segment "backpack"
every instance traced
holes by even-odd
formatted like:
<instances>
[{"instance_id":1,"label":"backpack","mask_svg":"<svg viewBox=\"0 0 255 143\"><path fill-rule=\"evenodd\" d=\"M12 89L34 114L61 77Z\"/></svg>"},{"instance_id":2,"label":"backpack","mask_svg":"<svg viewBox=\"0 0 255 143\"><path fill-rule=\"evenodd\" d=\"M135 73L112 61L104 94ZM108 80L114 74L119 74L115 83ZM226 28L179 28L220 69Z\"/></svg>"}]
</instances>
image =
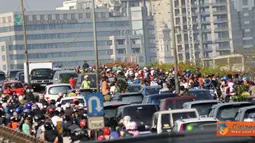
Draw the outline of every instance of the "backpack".
<instances>
[{"instance_id":1,"label":"backpack","mask_svg":"<svg viewBox=\"0 0 255 143\"><path fill-rule=\"evenodd\" d=\"M62 121L58 121L56 127L58 134L63 134L63 122Z\"/></svg>"}]
</instances>

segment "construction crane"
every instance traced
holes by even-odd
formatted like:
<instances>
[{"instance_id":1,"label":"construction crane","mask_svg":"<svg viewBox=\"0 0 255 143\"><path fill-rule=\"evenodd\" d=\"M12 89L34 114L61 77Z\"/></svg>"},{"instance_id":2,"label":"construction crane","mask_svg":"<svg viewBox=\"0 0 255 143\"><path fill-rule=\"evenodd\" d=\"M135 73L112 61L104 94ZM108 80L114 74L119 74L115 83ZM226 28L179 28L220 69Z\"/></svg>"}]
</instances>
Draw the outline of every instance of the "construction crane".
<instances>
[{"instance_id":1,"label":"construction crane","mask_svg":"<svg viewBox=\"0 0 255 143\"><path fill-rule=\"evenodd\" d=\"M194 43L193 27L192 9L192 3L191 1L193 0L186 0L186 5L187 21L187 30L188 34L189 48L190 58L190 62L193 62L191 63L196 64L195 54Z\"/></svg>"}]
</instances>

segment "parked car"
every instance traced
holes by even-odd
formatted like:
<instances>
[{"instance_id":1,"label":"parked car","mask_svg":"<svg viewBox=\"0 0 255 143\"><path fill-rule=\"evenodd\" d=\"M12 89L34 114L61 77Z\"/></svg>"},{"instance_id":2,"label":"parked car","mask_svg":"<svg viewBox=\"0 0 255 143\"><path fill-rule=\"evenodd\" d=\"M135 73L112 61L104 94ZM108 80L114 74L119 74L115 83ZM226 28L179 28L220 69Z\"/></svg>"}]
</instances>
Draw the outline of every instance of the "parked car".
<instances>
[{"instance_id":1,"label":"parked car","mask_svg":"<svg viewBox=\"0 0 255 143\"><path fill-rule=\"evenodd\" d=\"M118 101L127 102L128 104L141 103L142 103L144 97L142 93L139 92L135 93L126 93L114 95L113 94L112 101Z\"/></svg>"},{"instance_id":2,"label":"parked car","mask_svg":"<svg viewBox=\"0 0 255 143\"><path fill-rule=\"evenodd\" d=\"M104 117L109 119L114 118L116 118L116 115L118 107L124 106L129 104L125 102L120 102L122 101L118 102L118 101L116 102L104 102L104 113L105 113Z\"/></svg>"},{"instance_id":3,"label":"parked car","mask_svg":"<svg viewBox=\"0 0 255 143\"><path fill-rule=\"evenodd\" d=\"M195 100L213 100L213 96L210 91L211 90L203 89L189 89L187 95L189 96L193 96L197 99Z\"/></svg>"},{"instance_id":4,"label":"parked car","mask_svg":"<svg viewBox=\"0 0 255 143\"><path fill-rule=\"evenodd\" d=\"M204 128L209 126L210 127L216 128L216 125L218 120L213 118L191 118L187 119L180 119L176 121L175 122L173 130L175 132L192 131L201 130L205 129Z\"/></svg>"},{"instance_id":5,"label":"parked car","mask_svg":"<svg viewBox=\"0 0 255 143\"><path fill-rule=\"evenodd\" d=\"M235 118L235 121L238 121L242 122L246 119L248 118L252 118L255 119L255 106L249 106L240 108L239 109Z\"/></svg>"},{"instance_id":6,"label":"parked car","mask_svg":"<svg viewBox=\"0 0 255 143\"><path fill-rule=\"evenodd\" d=\"M212 117L218 119L220 121L234 121L237 113L240 108L254 105L253 103L247 102L232 102L230 103L222 103L214 105L213 105L209 114L209 117Z\"/></svg>"},{"instance_id":7,"label":"parked car","mask_svg":"<svg viewBox=\"0 0 255 143\"><path fill-rule=\"evenodd\" d=\"M19 95L24 95L25 93L25 89L23 84L19 81L6 81L8 82L4 82L2 89L3 87L3 93L6 94L11 94L9 93L14 92ZM9 88L10 90L7 89Z\"/></svg>"},{"instance_id":8,"label":"parked car","mask_svg":"<svg viewBox=\"0 0 255 143\"><path fill-rule=\"evenodd\" d=\"M187 102L183 104L183 108L185 109L189 109L192 108L197 109L198 112L200 116L208 117L206 116L208 116L212 106L221 102L217 100L200 100L202 101L197 101Z\"/></svg>"},{"instance_id":9,"label":"parked car","mask_svg":"<svg viewBox=\"0 0 255 143\"><path fill-rule=\"evenodd\" d=\"M163 99L177 97L178 95L174 93L169 93L171 94L166 93L164 94L157 94L149 95L145 96L142 103L145 104L151 103L159 105L160 104L160 100Z\"/></svg>"},{"instance_id":10,"label":"parked car","mask_svg":"<svg viewBox=\"0 0 255 143\"><path fill-rule=\"evenodd\" d=\"M79 103L83 104L85 108L87 106L86 103L86 102L85 98L80 96L75 96L77 97L64 97L59 101L61 102L58 102L57 101L56 106L61 105L65 105L67 103L73 104L75 98L76 99L77 99Z\"/></svg>"},{"instance_id":11,"label":"parked car","mask_svg":"<svg viewBox=\"0 0 255 143\"><path fill-rule=\"evenodd\" d=\"M24 83L24 71L20 71L22 72L18 72L15 76L15 80L19 81L23 83Z\"/></svg>"},{"instance_id":12,"label":"parked car","mask_svg":"<svg viewBox=\"0 0 255 143\"><path fill-rule=\"evenodd\" d=\"M12 70L8 72L8 76L10 80L14 80L15 79L16 81L15 77L18 72L23 72L25 70Z\"/></svg>"},{"instance_id":13,"label":"parked car","mask_svg":"<svg viewBox=\"0 0 255 143\"><path fill-rule=\"evenodd\" d=\"M138 130L139 130L141 134L145 134L150 133L151 123L153 114L159 110L158 106L154 104L136 104L132 105L127 105L119 107L117 111L117 115L116 116L118 122L126 116L130 116L131 117L131 121L135 121L137 124Z\"/></svg>"},{"instance_id":14,"label":"parked car","mask_svg":"<svg viewBox=\"0 0 255 143\"><path fill-rule=\"evenodd\" d=\"M75 71L63 70L59 70L61 71L56 71L53 77L53 84L55 84L67 82L63 80L67 80L68 84L69 83L69 79L70 79L72 75L77 81L78 77L78 75Z\"/></svg>"},{"instance_id":15,"label":"parked car","mask_svg":"<svg viewBox=\"0 0 255 143\"><path fill-rule=\"evenodd\" d=\"M163 132L170 132L172 129L174 125L175 121L176 121L180 119L194 118L198 118L199 116L199 115L196 109L177 109L175 110L159 111L155 113L154 113L152 121L152 131L158 133L158 134Z\"/></svg>"},{"instance_id":16,"label":"parked car","mask_svg":"<svg viewBox=\"0 0 255 143\"><path fill-rule=\"evenodd\" d=\"M144 96L152 95L155 94L159 94L159 92L162 87L158 85L159 86L143 86L142 92Z\"/></svg>"},{"instance_id":17,"label":"parked car","mask_svg":"<svg viewBox=\"0 0 255 143\"><path fill-rule=\"evenodd\" d=\"M178 97L168 98L160 100L160 110L162 111L172 109L170 110L177 109L182 109L182 107L183 103L193 101L195 100L195 97L189 96L185 96L181 97Z\"/></svg>"},{"instance_id":18,"label":"parked car","mask_svg":"<svg viewBox=\"0 0 255 143\"><path fill-rule=\"evenodd\" d=\"M96 89L72 89L68 91L67 95L68 95L72 92L76 92L78 90L80 94L80 96L83 96L86 100L86 96L92 93L95 93L96 91Z\"/></svg>"},{"instance_id":19,"label":"parked car","mask_svg":"<svg viewBox=\"0 0 255 143\"><path fill-rule=\"evenodd\" d=\"M71 84L54 84L50 85L47 85L45 88L45 99L53 100L57 100L58 96L58 93L67 94L70 89L71 91L72 87L69 85Z\"/></svg>"}]
</instances>

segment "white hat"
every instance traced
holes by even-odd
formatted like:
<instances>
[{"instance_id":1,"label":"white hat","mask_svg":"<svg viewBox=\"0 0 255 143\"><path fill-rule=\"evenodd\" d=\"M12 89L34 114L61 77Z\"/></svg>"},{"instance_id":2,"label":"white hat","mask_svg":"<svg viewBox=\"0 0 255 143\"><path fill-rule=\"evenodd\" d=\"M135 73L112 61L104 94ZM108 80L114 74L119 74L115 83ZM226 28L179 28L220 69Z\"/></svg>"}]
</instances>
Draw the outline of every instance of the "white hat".
<instances>
[{"instance_id":1,"label":"white hat","mask_svg":"<svg viewBox=\"0 0 255 143\"><path fill-rule=\"evenodd\" d=\"M90 76L86 75L85 74L84 78L88 78Z\"/></svg>"},{"instance_id":2,"label":"white hat","mask_svg":"<svg viewBox=\"0 0 255 143\"><path fill-rule=\"evenodd\" d=\"M69 102L68 101L65 105L66 108L70 108L70 106L71 106Z\"/></svg>"}]
</instances>

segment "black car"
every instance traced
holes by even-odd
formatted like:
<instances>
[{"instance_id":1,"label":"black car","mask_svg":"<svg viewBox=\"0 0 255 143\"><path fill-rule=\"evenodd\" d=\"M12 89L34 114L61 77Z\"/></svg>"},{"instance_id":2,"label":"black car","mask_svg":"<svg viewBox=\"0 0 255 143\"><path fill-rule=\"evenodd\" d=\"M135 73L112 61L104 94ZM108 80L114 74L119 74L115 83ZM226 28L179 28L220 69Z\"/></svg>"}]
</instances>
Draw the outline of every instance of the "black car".
<instances>
[{"instance_id":1,"label":"black car","mask_svg":"<svg viewBox=\"0 0 255 143\"><path fill-rule=\"evenodd\" d=\"M187 94L189 95L187 96L193 96L197 99L195 100L213 100L213 96L214 96L211 92L210 90L204 89L189 89Z\"/></svg>"},{"instance_id":2,"label":"black car","mask_svg":"<svg viewBox=\"0 0 255 143\"><path fill-rule=\"evenodd\" d=\"M122 101L118 102L118 101L116 102L104 102L104 113L105 113L104 117L109 119L117 117L116 116L116 115L118 107L124 106L129 104L125 102L120 102Z\"/></svg>"},{"instance_id":3,"label":"black car","mask_svg":"<svg viewBox=\"0 0 255 143\"><path fill-rule=\"evenodd\" d=\"M152 117L155 112L159 111L159 107L157 105L153 104L136 104L132 105L128 105L119 107L117 111L117 115L116 116L118 122L126 116L130 116L131 117L131 121L135 121L137 125L137 127L141 134L142 132L146 133L149 131L151 127L150 128L152 121Z\"/></svg>"},{"instance_id":4,"label":"black car","mask_svg":"<svg viewBox=\"0 0 255 143\"><path fill-rule=\"evenodd\" d=\"M114 95L113 94L112 101L118 101L127 102L128 104L141 103L142 103L144 96L142 93L138 92L134 93L126 93Z\"/></svg>"}]
</instances>

